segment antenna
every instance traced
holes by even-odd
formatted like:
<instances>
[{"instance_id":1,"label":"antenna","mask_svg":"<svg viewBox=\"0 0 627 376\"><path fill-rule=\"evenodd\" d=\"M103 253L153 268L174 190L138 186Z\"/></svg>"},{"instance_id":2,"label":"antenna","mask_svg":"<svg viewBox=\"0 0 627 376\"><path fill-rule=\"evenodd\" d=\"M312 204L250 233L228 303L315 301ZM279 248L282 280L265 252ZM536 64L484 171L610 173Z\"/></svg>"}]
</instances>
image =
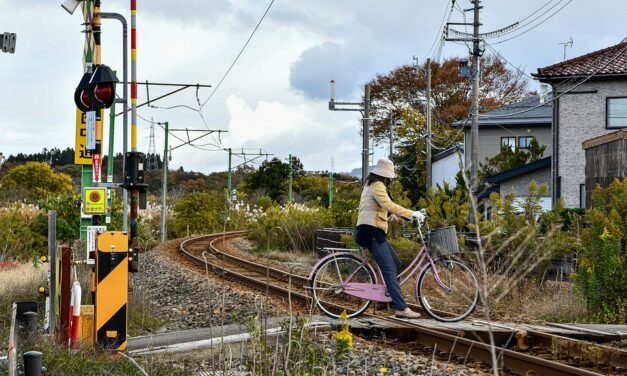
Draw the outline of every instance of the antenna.
<instances>
[{"instance_id":1,"label":"antenna","mask_svg":"<svg viewBox=\"0 0 627 376\"><path fill-rule=\"evenodd\" d=\"M566 59L566 49L567 47L572 48L574 42L573 41L572 37L569 37L570 40L566 42L563 42L557 43L563 46L563 61L567 60Z\"/></svg>"}]
</instances>

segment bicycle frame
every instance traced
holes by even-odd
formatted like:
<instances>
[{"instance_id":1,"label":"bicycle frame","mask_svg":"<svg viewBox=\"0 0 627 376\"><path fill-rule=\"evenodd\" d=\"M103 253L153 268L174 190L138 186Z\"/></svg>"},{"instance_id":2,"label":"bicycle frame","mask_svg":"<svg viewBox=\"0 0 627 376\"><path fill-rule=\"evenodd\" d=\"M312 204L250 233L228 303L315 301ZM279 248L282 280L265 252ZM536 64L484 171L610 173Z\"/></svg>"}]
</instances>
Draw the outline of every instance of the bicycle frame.
<instances>
[{"instance_id":1,"label":"bicycle frame","mask_svg":"<svg viewBox=\"0 0 627 376\"><path fill-rule=\"evenodd\" d=\"M361 260L361 264L343 281L340 287L346 294L373 301L384 302L391 302L391 298L385 295L386 289L385 284L378 283L383 280L382 273L378 265L376 266L375 279L375 284L350 282L354 275L362 268L373 270L369 263L370 258L348 252L337 252L326 256L317 262L311 272L309 278L311 280L320 265L330 259L348 255ZM407 267L397 275L399 279L405 274L408 273L400 282L401 286L408 282L417 272L419 276L428 266L432 266L432 270L436 282L445 290L452 291L440 278L434 265L435 261L431 256L420 227L419 225L418 231L423 245L418 253ZM416 294L418 293L418 289L416 285Z\"/></svg>"}]
</instances>

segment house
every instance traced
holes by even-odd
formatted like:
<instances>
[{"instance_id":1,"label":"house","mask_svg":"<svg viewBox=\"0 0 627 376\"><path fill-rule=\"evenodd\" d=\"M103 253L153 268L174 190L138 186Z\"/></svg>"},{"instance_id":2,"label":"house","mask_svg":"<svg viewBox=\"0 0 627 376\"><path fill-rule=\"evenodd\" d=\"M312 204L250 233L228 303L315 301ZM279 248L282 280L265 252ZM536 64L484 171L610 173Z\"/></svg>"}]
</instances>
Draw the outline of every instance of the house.
<instances>
[{"instance_id":1,"label":"house","mask_svg":"<svg viewBox=\"0 0 627 376\"><path fill-rule=\"evenodd\" d=\"M552 200L553 206L558 198L563 198L566 207L585 207L586 198L585 173L585 154L581 147L584 141L627 127L627 37L619 44L549 66L537 69L537 73L533 74L539 81L551 85L553 90L553 107L551 137L552 160L551 169Z\"/></svg>"},{"instance_id":2,"label":"house","mask_svg":"<svg viewBox=\"0 0 627 376\"><path fill-rule=\"evenodd\" d=\"M452 187L456 186L456 179L457 175L460 170L460 160L461 158L462 168L464 162L463 157L464 149L462 144L456 144L455 145L437 154L432 157L432 182L430 186L434 188L438 186L443 187L445 183Z\"/></svg>"},{"instance_id":3,"label":"house","mask_svg":"<svg viewBox=\"0 0 627 376\"><path fill-rule=\"evenodd\" d=\"M540 145L546 145L544 156L550 156L552 152L551 136L552 106L551 101L546 101L544 96L531 96L521 101L481 114L478 122L479 132L478 159L480 163L484 163L487 158L491 158L500 153L502 144L515 148L526 149L534 137ZM465 159L465 165L469 167L471 160L471 150L470 121L455 121L452 126L456 128L463 127L466 148Z\"/></svg>"},{"instance_id":4,"label":"house","mask_svg":"<svg viewBox=\"0 0 627 376\"><path fill-rule=\"evenodd\" d=\"M478 199L487 199L492 192L498 192L502 194L513 192L519 197L527 196L529 183L534 180L539 184L548 183L551 191L550 164L552 149L552 141L551 128L553 111L551 102L547 96L531 96L519 102L504 106L490 112L482 113L478 123L479 127L479 162L483 163L501 152L501 146L506 145L513 148L526 149L534 138L542 146L546 147L542 160L498 173L487 178L487 187L482 191L477 193ZM465 134L465 144L470 146L470 124L464 120L453 123L453 127L463 127ZM470 147L465 147L465 165L469 167L471 159ZM550 196L546 196L541 204L549 209ZM485 215L489 217L490 202L484 202Z\"/></svg>"}]
</instances>

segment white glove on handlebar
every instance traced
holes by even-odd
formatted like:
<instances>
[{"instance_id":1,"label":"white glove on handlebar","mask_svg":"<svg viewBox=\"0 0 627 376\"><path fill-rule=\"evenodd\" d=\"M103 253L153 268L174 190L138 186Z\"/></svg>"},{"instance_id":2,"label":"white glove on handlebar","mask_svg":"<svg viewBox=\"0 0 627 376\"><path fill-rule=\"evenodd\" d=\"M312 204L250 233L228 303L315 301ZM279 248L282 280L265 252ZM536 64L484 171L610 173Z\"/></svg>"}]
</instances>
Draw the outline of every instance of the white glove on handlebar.
<instances>
[{"instance_id":1,"label":"white glove on handlebar","mask_svg":"<svg viewBox=\"0 0 627 376\"><path fill-rule=\"evenodd\" d=\"M426 213L425 209L421 209L423 210L413 212L412 216L417 222L421 224L425 221L426 217Z\"/></svg>"}]
</instances>

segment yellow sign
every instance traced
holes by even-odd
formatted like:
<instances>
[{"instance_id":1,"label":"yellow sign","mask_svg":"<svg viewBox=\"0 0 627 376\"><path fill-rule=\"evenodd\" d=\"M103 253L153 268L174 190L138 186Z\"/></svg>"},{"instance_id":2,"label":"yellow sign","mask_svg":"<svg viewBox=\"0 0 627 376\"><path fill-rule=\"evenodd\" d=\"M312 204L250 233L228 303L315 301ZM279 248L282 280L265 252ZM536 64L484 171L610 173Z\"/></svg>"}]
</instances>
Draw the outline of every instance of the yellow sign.
<instances>
[{"instance_id":1,"label":"yellow sign","mask_svg":"<svg viewBox=\"0 0 627 376\"><path fill-rule=\"evenodd\" d=\"M90 165L92 164L92 150L87 150L86 148L87 144L86 139L86 116L83 112L76 108L76 127L75 150L75 157L74 162L75 164Z\"/></svg>"},{"instance_id":2,"label":"yellow sign","mask_svg":"<svg viewBox=\"0 0 627 376\"><path fill-rule=\"evenodd\" d=\"M84 199L84 205L83 210L84 214L91 215L106 215L106 188L100 188L88 187L84 189L85 194Z\"/></svg>"}]
</instances>

